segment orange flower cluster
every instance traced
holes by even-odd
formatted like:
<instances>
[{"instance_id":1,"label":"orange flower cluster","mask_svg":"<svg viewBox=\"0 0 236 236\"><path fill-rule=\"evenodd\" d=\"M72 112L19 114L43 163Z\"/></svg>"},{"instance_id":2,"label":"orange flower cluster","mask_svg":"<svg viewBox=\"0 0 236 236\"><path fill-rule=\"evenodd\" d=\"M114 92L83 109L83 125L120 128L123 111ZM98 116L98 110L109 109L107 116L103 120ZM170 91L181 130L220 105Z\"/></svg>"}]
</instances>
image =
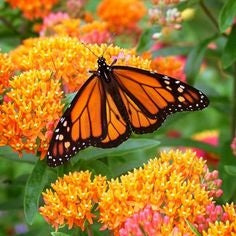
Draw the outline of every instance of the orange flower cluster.
<instances>
[{"instance_id":1,"label":"orange flower cluster","mask_svg":"<svg viewBox=\"0 0 236 236\"><path fill-rule=\"evenodd\" d=\"M153 60L152 61L151 66L152 70L156 70L159 73L167 75L171 77L173 77L180 80L184 82L186 82L186 77L184 73L185 59L180 57L174 56L169 56L167 57L158 57Z\"/></svg>"},{"instance_id":2,"label":"orange flower cluster","mask_svg":"<svg viewBox=\"0 0 236 236\"><path fill-rule=\"evenodd\" d=\"M140 228L139 223L144 223L150 221L150 225L145 225L146 232L153 230L158 233L161 230L163 236L172 235L173 231L178 235L194 235L187 223L187 221L193 224L199 216L206 217L213 215L208 212L206 213L207 206L213 203L210 190L202 184L207 175L211 174L206 166L204 161L200 159L190 150L183 152L176 150L172 150L168 152L162 152L159 159L156 158L150 161L141 168L135 170L119 178L108 181L104 178L100 176L95 177L92 183L90 179L91 173L87 172L77 172L65 176L52 185L53 190L47 190L43 193L45 204L40 210L41 214L51 225L57 229L67 223L69 227L77 226L84 230L85 222L92 223L95 218L95 213L99 213L99 217L98 221L102 224L102 230L107 229L111 231L117 236L122 231L125 236L129 229L129 225L133 222L137 222L136 229L129 230L138 232ZM230 207L231 212L227 211L227 219L231 219L229 216L235 214ZM161 223L166 222L166 227L160 228ZM92 207L97 203L97 208ZM98 212L92 212L93 209ZM213 219L211 222L216 223Z\"/></svg>"},{"instance_id":3,"label":"orange flower cluster","mask_svg":"<svg viewBox=\"0 0 236 236\"><path fill-rule=\"evenodd\" d=\"M12 75L13 75L14 71L14 67L8 54L6 54L0 53L0 94L2 94L7 87L8 89L9 84L9 80Z\"/></svg>"},{"instance_id":4,"label":"orange flower cluster","mask_svg":"<svg viewBox=\"0 0 236 236\"><path fill-rule=\"evenodd\" d=\"M103 194L99 204L100 220L106 229L114 230L116 236L118 232L127 218L143 209L146 205L150 205L153 210L160 212L171 218L172 226L176 226L183 233L189 233L188 227L184 219L193 222L196 215L205 213L205 206L210 203L211 199L208 192L201 185L202 178L204 175L204 170L205 162L197 157L193 152L189 151L183 153L178 151L162 152L159 159L152 160L142 168L136 169L133 172L123 176L119 179L111 180L108 184L108 190Z\"/></svg>"},{"instance_id":5,"label":"orange flower cluster","mask_svg":"<svg viewBox=\"0 0 236 236\"><path fill-rule=\"evenodd\" d=\"M111 36L109 30L108 32L108 28L107 23L104 22L94 21L85 24L79 19L66 18L64 15L64 20L59 14L58 18L54 19L54 23L52 20L50 24L47 24L49 23L43 25L40 35L46 36L50 36L54 35L59 36L63 36L76 37L82 41L86 43L95 43L99 44L108 42Z\"/></svg>"},{"instance_id":6,"label":"orange flower cluster","mask_svg":"<svg viewBox=\"0 0 236 236\"><path fill-rule=\"evenodd\" d=\"M80 86L84 83L90 75L89 70L97 70L97 58L82 44L75 38L65 37L51 37L49 38L35 38L26 40L23 44L13 51L11 53L11 57L13 62L19 70L42 69L48 69L52 71L57 79L62 81L65 92L73 92L78 90ZM129 56L128 60L118 60L117 64L123 65L124 64L145 69L150 69L150 61L136 56L133 50L122 49L116 46L108 46L104 44L100 46L94 44L88 46L93 53L99 56L106 50L104 57L107 59L107 64L112 63L114 57L118 56L121 51L125 55Z\"/></svg>"},{"instance_id":7,"label":"orange flower cluster","mask_svg":"<svg viewBox=\"0 0 236 236\"><path fill-rule=\"evenodd\" d=\"M43 207L40 207L40 213L45 219L49 223L55 228L58 229L58 227L62 225L67 224L70 229L74 226L79 226L83 231L86 223L92 224L95 216L92 212L93 208L100 198L102 193L106 190L106 177L97 176L91 181L91 174L88 170L84 172L75 172L58 179L55 184L52 184L53 191L47 189L43 196L45 204Z\"/></svg>"},{"instance_id":8,"label":"orange flower cluster","mask_svg":"<svg viewBox=\"0 0 236 236\"><path fill-rule=\"evenodd\" d=\"M14 8L19 8L23 13L24 17L31 20L39 18L42 18L48 15L50 12L52 8L58 1L58 0L16 0L5 0Z\"/></svg>"},{"instance_id":9,"label":"orange flower cluster","mask_svg":"<svg viewBox=\"0 0 236 236\"><path fill-rule=\"evenodd\" d=\"M110 30L117 33L120 33L127 30L135 29L137 26L138 21L143 17L146 12L146 10L145 6L143 2L139 0L103 0L99 5L97 9L97 12L101 19L107 22Z\"/></svg>"},{"instance_id":10,"label":"orange flower cluster","mask_svg":"<svg viewBox=\"0 0 236 236\"><path fill-rule=\"evenodd\" d=\"M62 93L59 81L53 79L53 75L51 71L47 70L31 70L14 77L9 83L11 90L5 96L4 102L0 106L0 146L9 145L16 151L20 153L24 150L34 153L37 149L42 152L46 152L48 147L47 130L47 124L50 122L54 122L59 119L62 112L63 106L61 103Z\"/></svg>"}]
</instances>

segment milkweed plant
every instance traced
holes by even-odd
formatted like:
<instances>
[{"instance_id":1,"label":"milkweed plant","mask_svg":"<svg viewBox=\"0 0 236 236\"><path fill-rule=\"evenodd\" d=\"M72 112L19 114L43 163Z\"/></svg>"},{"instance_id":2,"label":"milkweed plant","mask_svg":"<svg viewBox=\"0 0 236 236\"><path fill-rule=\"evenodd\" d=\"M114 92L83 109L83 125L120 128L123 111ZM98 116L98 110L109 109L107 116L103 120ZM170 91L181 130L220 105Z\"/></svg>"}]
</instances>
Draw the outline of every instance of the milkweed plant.
<instances>
[{"instance_id":1,"label":"milkweed plant","mask_svg":"<svg viewBox=\"0 0 236 236\"><path fill-rule=\"evenodd\" d=\"M0 235L42 235L65 236L71 235L170 236L226 236L236 234L236 0L45 0L41 1L1 0L0 5L0 182L1 186L0 199ZM210 102L209 106L201 111L172 114L161 127L152 133L144 134L132 134L129 139L117 147L105 149L90 147L80 151L68 163L52 169L47 165L46 156L54 130L61 116L81 87L97 67L97 56L105 56L108 65L117 60L116 65L130 66L156 72L172 77L197 88L206 94Z\"/></svg>"}]
</instances>

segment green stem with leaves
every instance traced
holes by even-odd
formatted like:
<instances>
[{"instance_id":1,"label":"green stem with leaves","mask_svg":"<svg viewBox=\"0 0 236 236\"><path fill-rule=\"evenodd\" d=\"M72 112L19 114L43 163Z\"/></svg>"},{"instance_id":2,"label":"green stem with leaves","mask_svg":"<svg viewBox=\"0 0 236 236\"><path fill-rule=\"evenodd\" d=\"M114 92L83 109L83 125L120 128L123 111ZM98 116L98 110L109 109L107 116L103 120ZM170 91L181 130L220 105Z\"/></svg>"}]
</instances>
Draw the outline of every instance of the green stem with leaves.
<instances>
[{"instance_id":1,"label":"green stem with leaves","mask_svg":"<svg viewBox=\"0 0 236 236\"><path fill-rule=\"evenodd\" d=\"M204 2L204 0L201 0L200 3L201 8L202 8L205 13L209 18L215 27L216 27L217 31L219 31L219 28L218 23L216 19L211 12L207 7Z\"/></svg>"},{"instance_id":2,"label":"green stem with leaves","mask_svg":"<svg viewBox=\"0 0 236 236\"><path fill-rule=\"evenodd\" d=\"M232 107L232 138L236 136L236 63L234 63L234 71L233 86L233 91L232 104L233 102Z\"/></svg>"}]
</instances>

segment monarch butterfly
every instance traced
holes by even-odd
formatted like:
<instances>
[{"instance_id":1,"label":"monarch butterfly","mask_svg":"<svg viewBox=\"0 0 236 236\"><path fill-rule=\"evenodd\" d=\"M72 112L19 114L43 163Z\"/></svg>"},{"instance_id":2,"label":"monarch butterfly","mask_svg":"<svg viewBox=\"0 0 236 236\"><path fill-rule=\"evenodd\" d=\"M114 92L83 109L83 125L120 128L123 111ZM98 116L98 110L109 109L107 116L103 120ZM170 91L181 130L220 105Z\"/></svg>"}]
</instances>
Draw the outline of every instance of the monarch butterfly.
<instances>
[{"instance_id":1,"label":"monarch butterfly","mask_svg":"<svg viewBox=\"0 0 236 236\"><path fill-rule=\"evenodd\" d=\"M97 71L92 71L92 74L79 90L71 103L61 118L53 134L49 147L47 155L47 162L49 166L54 167L58 166L66 162L79 151L91 145L96 147L107 148L115 147L128 139L132 132L139 134L152 132L157 129L161 125L168 115L175 112L199 110L205 108L209 103L208 98L200 91L176 79L161 74L132 67L114 65L116 60L109 66L103 56L97 59L98 67Z\"/></svg>"}]
</instances>

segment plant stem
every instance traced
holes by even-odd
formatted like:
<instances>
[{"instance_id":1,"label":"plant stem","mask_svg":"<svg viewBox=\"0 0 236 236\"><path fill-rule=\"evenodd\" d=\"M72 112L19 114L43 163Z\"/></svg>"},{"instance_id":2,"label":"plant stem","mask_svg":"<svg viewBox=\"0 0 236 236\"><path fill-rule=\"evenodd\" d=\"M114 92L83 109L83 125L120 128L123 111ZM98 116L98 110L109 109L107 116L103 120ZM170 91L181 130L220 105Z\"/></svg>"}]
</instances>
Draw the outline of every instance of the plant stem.
<instances>
[{"instance_id":1,"label":"plant stem","mask_svg":"<svg viewBox=\"0 0 236 236\"><path fill-rule=\"evenodd\" d=\"M200 5L205 13L209 18L216 28L218 32L219 30L218 23L216 19L207 7L204 2L204 0L200 0Z\"/></svg>"},{"instance_id":2,"label":"plant stem","mask_svg":"<svg viewBox=\"0 0 236 236\"><path fill-rule=\"evenodd\" d=\"M234 68L233 72L234 70L233 86L233 90L232 105L232 138L236 136L236 63L234 63Z\"/></svg>"},{"instance_id":3,"label":"plant stem","mask_svg":"<svg viewBox=\"0 0 236 236\"><path fill-rule=\"evenodd\" d=\"M19 33L14 27L11 22L6 19L2 16L0 14L0 20L7 28L11 29L14 33L19 34Z\"/></svg>"},{"instance_id":4,"label":"plant stem","mask_svg":"<svg viewBox=\"0 0 236 236\"><path fill-rule=\"evenodd\" d=\"M90 224L88 224L87 228L87 232L88 236L93 236L93 234L92 229Z\"/></svg>"}]
</instances>

